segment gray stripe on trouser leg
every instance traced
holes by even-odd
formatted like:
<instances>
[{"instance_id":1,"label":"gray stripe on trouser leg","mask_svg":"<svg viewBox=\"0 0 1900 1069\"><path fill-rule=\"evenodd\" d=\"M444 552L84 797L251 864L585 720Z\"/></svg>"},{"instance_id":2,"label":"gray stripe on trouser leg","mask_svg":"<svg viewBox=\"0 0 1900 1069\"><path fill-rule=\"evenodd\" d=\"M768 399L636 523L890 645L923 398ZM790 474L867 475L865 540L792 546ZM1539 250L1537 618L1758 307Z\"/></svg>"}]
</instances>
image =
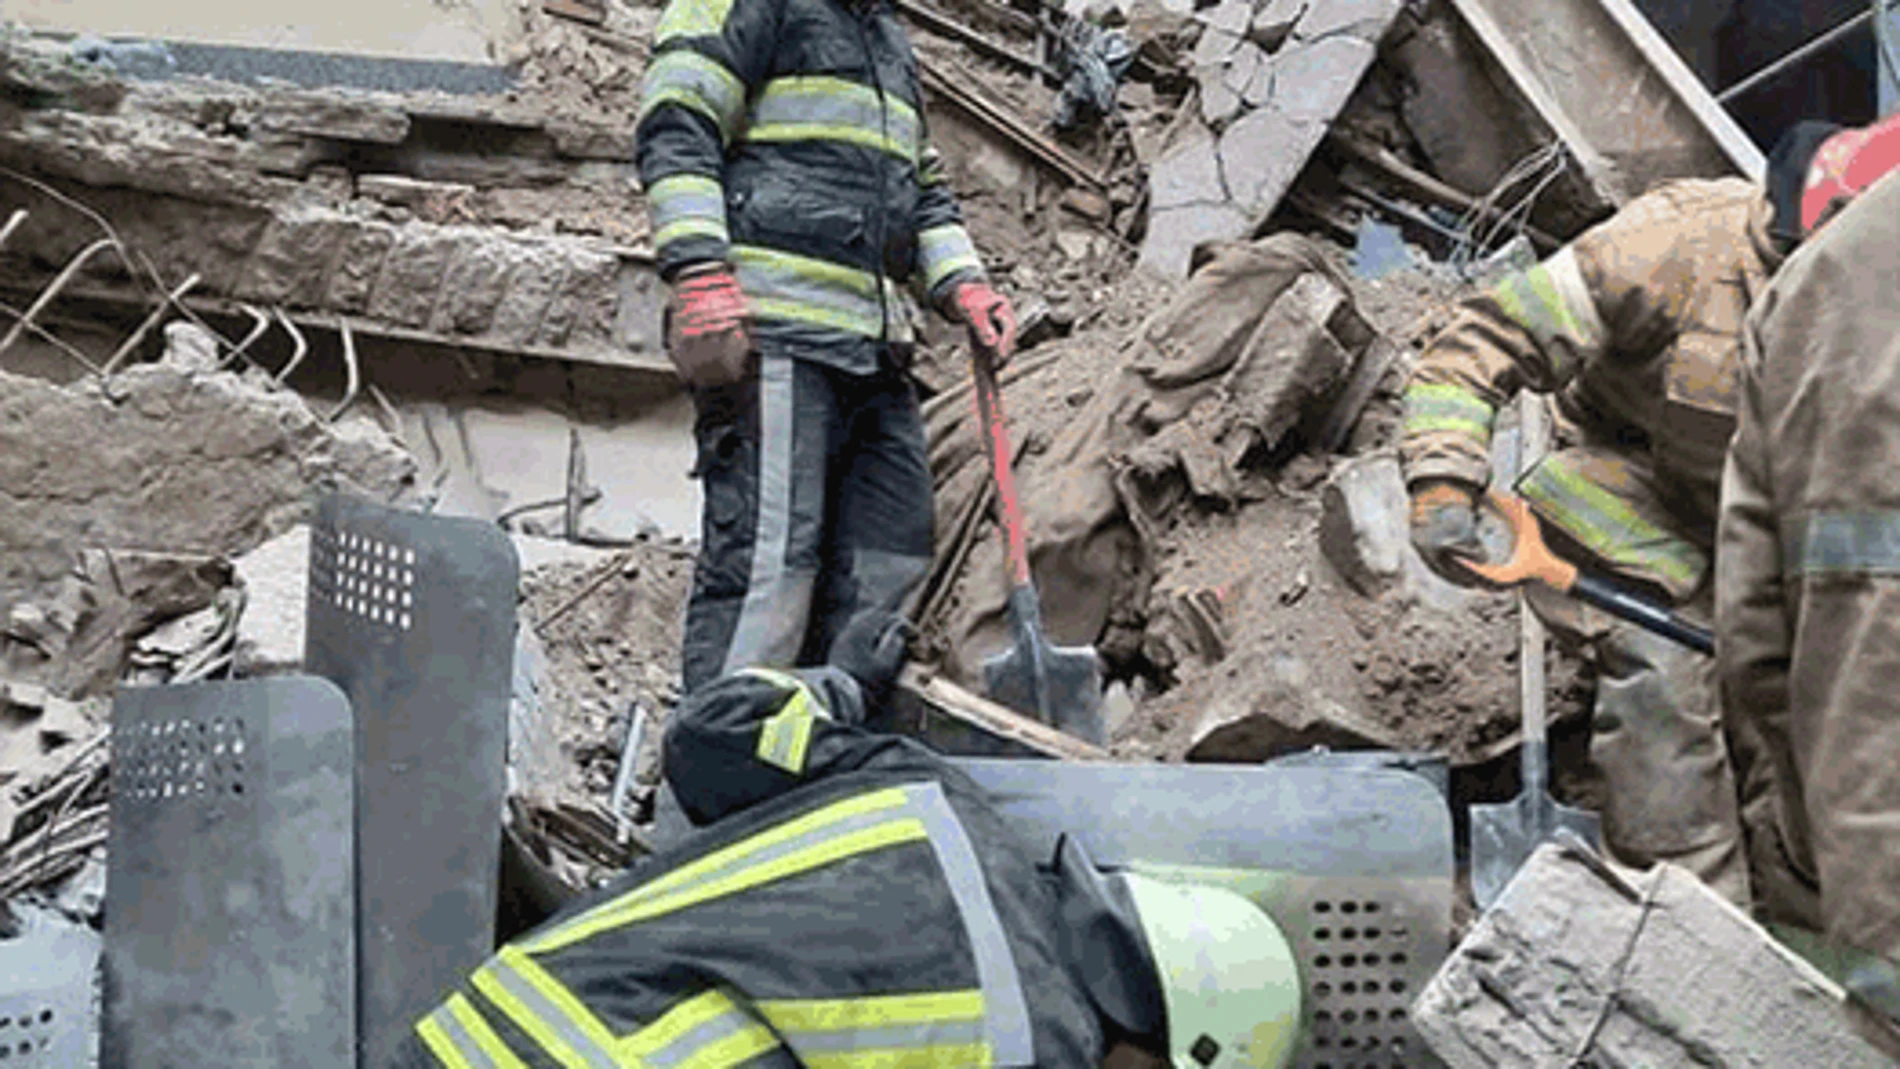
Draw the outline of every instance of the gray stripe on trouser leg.
<instances>
[{"instance_id":1,"label":"gray stripe on trouser leg","mask_svg":"<svg viewBox=\"0 0 1900 1069\"><path fill-rule=\"evenodd\" d=\"M794 430L794 368L792 359L768 357L761 359L758 410L760 428L757 513L752 563L745 597L722 668L726 673L751 665L791 665L802 642L813 590L813 576L793 574L786 565L792 518Z\"/></svg>"}]
</instances>

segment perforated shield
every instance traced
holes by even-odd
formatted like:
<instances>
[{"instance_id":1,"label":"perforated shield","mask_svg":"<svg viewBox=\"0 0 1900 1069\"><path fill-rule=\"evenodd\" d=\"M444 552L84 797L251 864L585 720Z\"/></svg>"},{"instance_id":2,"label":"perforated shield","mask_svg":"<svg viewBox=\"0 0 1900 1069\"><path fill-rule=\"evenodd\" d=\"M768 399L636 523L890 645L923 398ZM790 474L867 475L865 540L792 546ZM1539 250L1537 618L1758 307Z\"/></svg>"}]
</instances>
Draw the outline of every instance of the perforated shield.
<instances>
[{"instance_id":1,"label":"perforated shield","mask_svg":"<svg viewBox=\"0 0 1900 1069\"><path fill-rule=\"evenodd\" d=\"M335 494L320 502L312 536L306 654L307 669L340 685L356 711L360 1003L358 1007L361 1067L378 1069L391 1063L406 1031L493 951L518 569L515 549L493 524L395 510Z\"/></svg>"},{"instance_id":2,"label":"perforated shield","mask_svg":"<svg viewBox=\"0 0 1900 1069\"><path fill-rule=\"evenodd\" d=\"M1409 1021L1410 1004L1449 952L1454 863L1451 815L1445 798L1429 779L1409 772L1372 768L1359 761L1315 759L1301 767L1114 765L998 759L956 759L1052 855L1059 835L1075 835L1104 868L1135 867L1162 876L1221 883L1246 893L1274 918L1297 951L1306 995L1304 1041L1296 1065L1309 1069L1438 1066Z\"/></svg>"},{"instance_id":3,"label":"perforated shield","mask_svg":"<svg viewBox=\"0 0 1900 1069\"><path fill-rule=\"evenodd\" d=\"M102 1064L129 1069L254 1065L333 1068L352 1064L355 1029L355 907L352 892L352 730L349 706L336 686L315 677L287 678L123 689L114 703ZM89 971L80 1005L90 1005Z\"/></svg>"}]
</instances>

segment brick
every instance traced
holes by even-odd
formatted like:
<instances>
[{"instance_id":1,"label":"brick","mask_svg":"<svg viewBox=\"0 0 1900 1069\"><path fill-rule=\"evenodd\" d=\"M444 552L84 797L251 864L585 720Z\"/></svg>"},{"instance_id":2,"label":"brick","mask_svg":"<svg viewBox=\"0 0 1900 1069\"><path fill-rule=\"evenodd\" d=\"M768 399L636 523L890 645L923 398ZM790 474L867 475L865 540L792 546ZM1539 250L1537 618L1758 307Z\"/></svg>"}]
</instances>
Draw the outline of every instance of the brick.
<instances>
[{"instance_id":1,"label":"brick","mask_svg":"<svg viewBox=\"0 0 1900 1069\"><path fill-rule=\"evenodd\" d=\"M1338 465L1321 494L1322 510L1319 531L1320 548L1327 561L1356 589L1366 596L1375 596L1399 582L1404 577L1409 541L1408 500L1398 460L1388 454L1353 458Z\"/></svg>"},{"instance_id":2,"label":"brick","mask_svg":"<svg viewBox=\"0 0 1900 1069\"><path fill-rule=\"evenodd\" d=\"M1483 1069L1584 1064L1668 1069L1704 1069L1708 1066L1870 1068L1891 1064L1852 1030L1839 988L1684 870L1667 865L1625 879L1583 849L1546 845L1538 849L1420 995L1412 1012L1421 1035L1451 1069Z\"/></svg>"}]
</instances>

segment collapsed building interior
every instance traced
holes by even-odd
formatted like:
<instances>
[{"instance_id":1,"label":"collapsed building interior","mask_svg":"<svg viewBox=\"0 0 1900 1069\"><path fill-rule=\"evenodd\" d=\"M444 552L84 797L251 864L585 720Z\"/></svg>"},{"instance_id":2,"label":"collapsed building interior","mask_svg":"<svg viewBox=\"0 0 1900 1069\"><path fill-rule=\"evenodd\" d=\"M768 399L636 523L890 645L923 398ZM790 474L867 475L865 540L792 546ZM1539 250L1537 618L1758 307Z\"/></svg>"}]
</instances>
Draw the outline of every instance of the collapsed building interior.
<instances>
[{"instance_id":1,"label":"collapsed building interior","mask_svg":"<svg viewBox=\"0 0 1900 1069\"><path fill-rule=\"evenodd\" d=\"M520 565L508 779L510 827L542 873L575 890L600 884L665 835L659 740L679 697L680 631L700 520L691 406L660 343L663 301L631 137L660 5L641 0L354 5L320 33L289 19L79 4L54 16L31 9L0 38L0 683L0 900L96 926L112 895L106 881L114 694L120 687L287 675L304 670L313 495L329 491L506 531ZM1454 588L1425 569L1406 543L1405 492L1394 451L1407 369L1467 294L1557 247L1659 180L1760 174L1767 142L1794 116L1865 122L1877 113L1873 34L1845 35L1784 75L1722 93L1867 5L1692 4L1581 0L1534 7L1490 0L1102 1L896 0L918 52L931 126L984 262L1022 314L1022 352L1003 377L1052 635L1102 651L1111 761L1253 765L1314 749L1378 750L1443 776L1459 830L1467 803L1506 801L1517 791L1521 659L1547 658L1556 794L1589 807L1600 789L1586 759L1595 666L1563 645L1522 653L1515 596ZM1001 562L959 331L931 316L917 370L936 483L936 560L915 608L919 702L954 720L1006 635ZM1243 325L1272 320L1266 343L1206 334L1164 354L1153 335L1208 246L1268 239L1304 281L1255 298ZM1127 372L1173 360L1167 388ZM1061 743L1018 739L1001 750L1061 754ZM1501 468L1516 463L1509 422L1494 444ZM1462 896L1450 923L1461 933L1475 917Z\"/></svg>"}]
</instances>

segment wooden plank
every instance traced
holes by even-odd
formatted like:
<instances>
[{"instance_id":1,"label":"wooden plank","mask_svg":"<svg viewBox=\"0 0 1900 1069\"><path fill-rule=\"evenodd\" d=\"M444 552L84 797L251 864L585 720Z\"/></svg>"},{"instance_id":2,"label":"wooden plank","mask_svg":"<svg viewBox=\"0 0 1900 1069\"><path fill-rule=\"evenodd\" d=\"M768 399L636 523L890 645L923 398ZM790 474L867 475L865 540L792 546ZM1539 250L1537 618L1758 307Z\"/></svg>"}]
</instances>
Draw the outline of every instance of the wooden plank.
<instances>
[{"instance_id":1,"label":"wooden plank","mask_svg":"<svg viewBox=\"0 0 1900 1069\"><path fill-rule=\"evenodd\" d=\"M1757 183L1765 181L1765 158L1759 149L1643 14L1628 0L1594 0L1597 6L1610 17L1734 164L1738 173Z\"/></svg>"},{"instance_id":2,"label":"wooden plank","mask_svg":"<svg viewBox=\"0 0 1900 1069\"><path fill-rule=\"evenodd\" d=\"M598 26L604 24L606 20L605 4L600 0L543 0L542 7L544 12L569 19L589 25Z\"/></svg>"},{"instance_id":3,"label":"wooden plank","mask_svg":"<svg viewBox=\"0 0 1900 1069\"><path fill-rule=\"evenodd\" d=\"M906 668L898 683L898 694L883 723L874 725L917 737L943 752L965 756L1021 756L1083 761L1109 761L1107 751L994 703L916 665Z\"/></svg>"}]
</instances>

